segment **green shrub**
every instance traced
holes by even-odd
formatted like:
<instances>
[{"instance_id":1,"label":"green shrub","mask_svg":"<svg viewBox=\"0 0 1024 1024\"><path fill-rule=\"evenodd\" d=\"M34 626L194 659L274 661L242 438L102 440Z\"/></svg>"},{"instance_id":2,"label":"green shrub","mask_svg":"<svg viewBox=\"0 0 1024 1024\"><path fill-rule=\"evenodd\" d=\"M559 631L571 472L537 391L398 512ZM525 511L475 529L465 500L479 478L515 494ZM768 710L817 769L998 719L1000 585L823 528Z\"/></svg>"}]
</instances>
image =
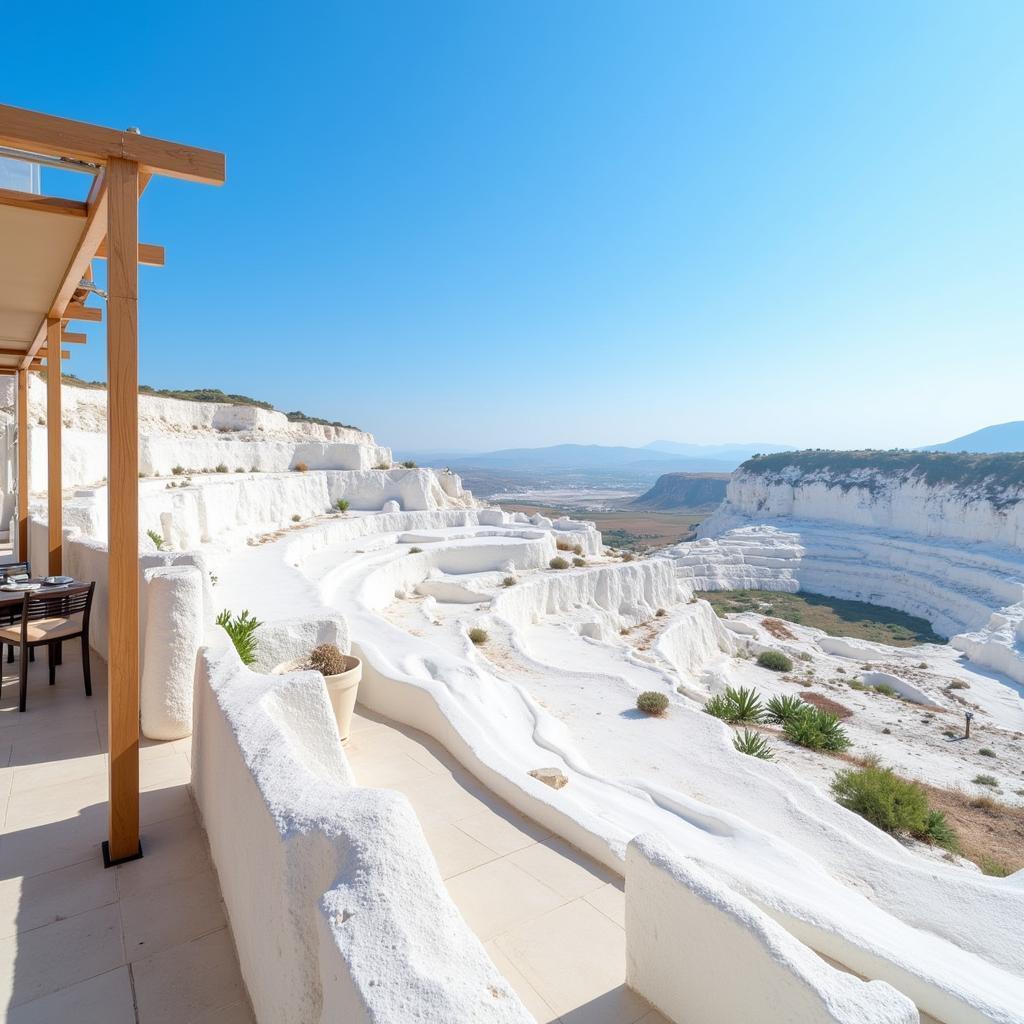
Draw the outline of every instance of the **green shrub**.
<instances>
[{"instance_id":1,"label":"green shrub","mask_svg":"<svg viewBox=\"0 0 1024 1024\"><path fill-rule=\"evenodd\" d=\"M775 696L767 700L766 709L768 721L773 723L780 724L801 713L802 709L808 706L803 700L794 696Z\"/></svg>"},{"instance_id":2,"label":"green shrub","mask_svg":"<svg viewBox=\"0 0 1024 1024\"><path fill-rule=\"evenodd\" d=\"M405 460L400 464L403 468L410 469L417 468L416 462L412 460Z\"/></svg>"},{"instance_id":3,"label":"green shrub","mask_svg":"<svg viewBox=\"0 0 1024 1024\"><path fill-rule=\"evenodd\" d=\"M259 472L259 468L255 466L251 466L249 472L251 473L255 473Z\"/></svg>"},{"instance_id":4,"label":"green shrub","mask_svg":"<svg viewBox=\"0 0 1024 1024\"><path fill-rule=\"evenodd\" d=\"M586 565L586 560L581 557L574 557L572 561L573 566L578 568Z\"/></svg>"},{"instance_id":5,"label":"green shrub","mask_svg":"<svg viewBox=\"0 0 1024 1024\"><path fill-rule=\"evenodd\" d=\"M172 474L176 476L181 475L185 473L185 469L182 465L177 465L172 468Z\"/></svg>"},{"instance_id":6,"label":"green shrub","mask_svg":"<svg viewBox=\"0 0 1024 1024\"><path fill-rule=\"evenodd\" d=\"M291 521L297 523L301 521L301 515L296 513L291 516Z\"/></svg>"},{"instance_id":7,"label":"green shrub","mask_svg":"<svg viewBox=\"0 0 1024 1024\"><path fill-rule=\"evenodd\" d=\"M943 812L936 810L929 810L926 816L925 827L919 838L955 853L960 851L960 844L956 833L949 824Z\"/></svg>"},{"instance_id":8,"label":"green shrub","mask_svg":"<svg viewBox=\"0 0 1024 1024\"><path fill-rule=\"evenodd\" d=\"M555 557L550 560L549 565L551 569L562 570L569 567L569 562L565 559L561 557Z\"/></svg>"},{"instance_id":9,"label":"green shrub","mask_svg":"<svg viewBox=\"0 0 1024 1024\"><path fill-rule=\"evenodd\" d=\"M227 465L223 463L219 463L215 468L215 472L220 473L225 473L229 472Z\"/></svg>"},{"instance_id":10,"label":"green shrub","mask_svg":"<svg viewBox=\"0 0 1024 1024\"><path fill-rule=\"evenodd\" d=\"M468 632L468 636L471 642L475 645L481 645L487 642L488 638L488 634L487 631L480 627L473 627Z\"/></svg>"},{"instance_id":11,"label":"green shrub","mask_svg":"<svg viewBox=\"0 0 1024 1024\"><path fill-rule=\"evenodd\" d=\"M994 758L997 756L995 751L990 748L984 747L986 748L982 748L978 751L979 755Z\"/></svg>"},{"instance_id":12,"label":"green shrub","mask_svg":"<svg viewBox=\"0 0 1024 1024\"><path fill-rule=\"evenodd\" d=\"M899 778L890 769L875 765L859 769L850 769L838 772L831 784L832 793L841 805L863 817L877 827L888 833L922 835L928 827L928 807L926 792L918 784Z\"/></svg>"},{"instance_id":13,"label":"green shrub","mask_svg":"<svg viewBox=\"0 0 1024 1024\"><path fill-rule=\"evenodd\" d=\"M783 723L783 732L787 739L798 745L817 751L841 752L849 748L851 741L835 715L810 705L806 706Z\"/></svg>"},{"instance_id":14,"label":"green shrub","mask_svg":"<svg viewBox=\"0 0 1024 1024\"><path fill-rule=\"evenodd\" d=\"M147 529L146 534L153 543L158 551L163 550L164 538L157 532L151 529Z\"/></svg>"},{"instance_id":15,"label":"green shrub","mask_svg":"<svg viewBox=\"0 0 1024 1024\"><path fill-rule=\"evenodd\" d=\"M763 735L749 730L745 730L735 736L733 742L735 749L742 753L766 760L771 760L775 757L772 748Z\"/></svg>"},{"instance_id":16,"label":"green shrub","mask_svg":"<svg viewBox=\"0 0 1024 1024\"><path fill-rule=\"evenodd\" d=\"M350 503L347 499L338 499L335 503L335 507L338 512L345 513L349 509Z\"/></svg>"},{"instance_id":17,"label":"green shrub","mask_svg":"<svg viewBox=\"0 0 1024 1024\"><path fill-rule=\"evenodd\" d=\"M997 779L993 776L985 774L979 774L972 780L974 784L981 785L993 788L998 787L999 783Z\"/></svg>"},{"instance_id":18,"label":"green shrub","mask_svg":"<svg viewBox=\"0 0 1024 1024\"><path fill-rule=\"evenodd\" d=\"M890 685L886 683L879 683L872 688L878 693L888 697L895 698L899 696L898 692Z\"/></svg>"},{"instance_id":19,"label":"green shrub","mask_svg":"<svg viewBox=\"0 0 1024 1024\"><path fill-rule=\"evenodd\" d=\"M757 658L757 664L761 667L778 672L790 672L793 668L793 663L791 659L781 651L773 650L762 651Z\"/></svg>"},{"instance_id":20,"label":"green shrub","mask_svg":"<svg viewBox=\"0 0 1024 1024\"><path fill-rule=\"evenodd\" d=\"M872 689L857 679L852 680L849 680L847 685L852 689L859 691L866 691Z\"/></svg>"},{"instance_id":21,"label":"green shrub","mask_svg":"<svg viewBox=\"0 0 1024 1024\"><path fill-rule=\"evenodd\" d=\"M234 617L229 610L225 609L216 617L216 624L225 629L229 636L243 664L248 665L254 663L257 647L255 632L263 624L248 613L245 609L238 615Z\"/></svg>"},{"instance_id":22,"label":"green shrub","mask_svg":"<svg viewBox=\"0 0 1024 1024\"><path fill-rule=\"evenodd\" d=\"M583 547L579 544L574 544L571 550L575 555L580 556L583 554Z\"/></svg>"},{"instance_id":23,"label":"green shrub","mask_svg":"<svg viewBox=\"0 0 1024 1024\"><path fill-rule=\"evenodd\" d=\"M235 473L245 473L245 469L242 467L236 467Z\"/></svg>"},{"instance_id":24,"label":"green shrub","mask_svg":"<svg viewBox=\"0 0 1024 1024\"><path fill-rule=\"evenodd\" d=\"M507 588L515 585L517 580L512 576L507 576L502 580L502 585Z\"/></svg>"},{"instance_id":25,"label":"green shrub","mask_svg":"<svg viewBox=\"0 0 1024 1024\"><path fill-rule=\"evenodd\" d=\"M409 549L408 553L411 554L422 553L423 549L416 546L414 546Z\"/></svg>"},{"instance_id":26,"label":"green shrub","mask_svg":"<svg viewBox=\"0 0 1024 1024\"><path fill-rule=\"evenodd\" d=\"M374 469L379 470L388 470L391 468L389 464L384 462L380 462L374 466Z\"/></svg>"},{"instance_id":27,"label":"green shrub","mask_svg":"<svg viewBox=\"0 0 1024 1024\"><path fill-rule=\"evenodd\" d=\"M645 691L638 695L636 702L636 707L641 711L651 715L662 715L667 711L669 704L669 699L665 694L657 691Z\"/></svg>"},{"instance_id":28,"label":"green shrub","mask_svg":"<svg viewBox=\"0 0 1024 1024\"><path fill-rule=\"evenodd\" d=\"M727 686L724 693L713 697L705 703L703 711L730 723L755 723L762 720L764 712L758 692L744 688L735 689Z\"/></svg>"},{"instance_id":29,"label":"green shrub","mask_svg":"<svg viewBox=\"0 0 1024 1024\"><path fill-rule=\"evenodd\" d=\"M664 617L668 614L664 608L658 608L654 615L659 618Z\"/></svg>"},{"instance_id":30,"label":"green shrub","mask_svg":"<svg viewBox=\"0 0 1024 1024\"><path fill-rule=\"evenodd\" d=\"M988 856L982 856L979 862L983 874L994 877L1006 877L1013 873L1011 869L1005 865Z\"/></svg>"}]
</instances>

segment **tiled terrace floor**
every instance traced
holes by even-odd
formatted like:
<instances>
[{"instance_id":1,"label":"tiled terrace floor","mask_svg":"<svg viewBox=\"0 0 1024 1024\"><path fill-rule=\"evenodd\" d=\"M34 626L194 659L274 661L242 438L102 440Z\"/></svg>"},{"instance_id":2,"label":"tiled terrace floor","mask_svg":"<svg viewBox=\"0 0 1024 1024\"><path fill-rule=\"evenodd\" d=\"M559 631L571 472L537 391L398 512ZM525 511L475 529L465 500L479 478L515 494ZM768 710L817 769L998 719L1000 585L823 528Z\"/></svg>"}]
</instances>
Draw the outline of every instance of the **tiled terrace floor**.
<instances>
[{"instance_id":1,"label":"tiled terrace floor","mask_svg":"<svg viewBox=\"0 0 1024 1024\"><path fill-rule=\"evenodd\" d=\"M445 750L421 733L394 725L360 710L346 751L360 784L399 790L410 798L452 897L496 964L540 1024L667 1024L664 1018L625 986L624 892L620 878L497 799L458 765Z\"/></svg>"},{"instance_id":2,"label":"tiled terrace floor","mask_svg":"<svg viewBox=\"0 0 1024 1024\"><path fill-rule=\"evenodd\" d=\"M0 721L0 1017L14 1024L248 1024L253 1020L240 974L216 879L187 788L190 775L189 741L145 744L140 754L144 859L105 871L99 845L106 834L106 672L100 659L93 657L94 697L84 697L77 643L70 643L53 689L46 684L46 653L40 650L31 674L26 714L17 713L17 664L4 664Z\"/></svg>"}]
</instances>

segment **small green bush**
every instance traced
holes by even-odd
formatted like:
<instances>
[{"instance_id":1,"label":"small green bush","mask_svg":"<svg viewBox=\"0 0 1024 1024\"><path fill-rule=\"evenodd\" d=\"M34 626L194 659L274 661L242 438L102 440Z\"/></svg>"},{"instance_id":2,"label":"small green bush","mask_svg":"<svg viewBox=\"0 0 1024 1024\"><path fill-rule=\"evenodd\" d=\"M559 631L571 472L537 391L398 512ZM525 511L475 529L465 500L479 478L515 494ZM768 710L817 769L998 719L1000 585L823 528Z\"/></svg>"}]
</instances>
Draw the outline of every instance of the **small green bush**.
<instances>
[{"instance_id":1,"label":"small green bush","mask_svg":"<svg viewBox=\"0 0 1024 1024\"><path fill-rule=\"evenodd\" d=\"M565 558L555 556L557 557L550 559L549 565L551 569L562 570L569 567L569 563Z\"/></svg>"},{"instance_id":2,"label":"small green bush","mask_svg":"<svg viewBox=\"0 0 1024 1024\"><path fill-rule=\"evenodd\" d=\"M572 561L573 566L578 568L586 565L586 560L581 557L574 557Z\"/></svg>"},{"instance_id":3,"label":"small green bush","mask_svg":"<svg viewBox=\"0 0 1024 1024\"><path fill-rule=\"evenodd\" d=\"M502 580L502 585L507 588L515 585L517 580L512 576L507 576Z\"/></svg>"},{"instance_id":4,"label":"small green bush","mask_svg":"<svg viewBox=\"0 0 1024 1024\"><path fill-rule=\"evenodd\" d=\"M583 547L579 544L574 544L571 550L575 555L580 556L583 554Z\"/></svg>"},{"instance_id":5,"label":"small green bush","mask_svg":"<svg viewBox=\"0 0 1024 1024\"><path fill-rule=\"evenodd\" d=\"M1011 869L1005 865L988 856L982 856L979 862L983 874L994 877L1007 877L1012 873Z\"/></svg>"},{"instance_id":6,"label":"small green bush","mask_svg":"<svg viewBox=\"0 0 1024 1024\"><path fill-rule=\"evenodd\" d=\"M990 748L984 747L986 748L982 748L978 751L979 755L994 758L997 756L995 751Z\"/></svg>"},{"instance_id":7,"label":"small green bush","mask_svg":"<svg viewBox=\"0 0 1024 1024\"><path fill-rule=\"evenodd\" d=\"M936 810L928 810L926 817L925 827L919 838L952 852L959 852L960 844L956 833L949 824L943 812Z\"/></svg>"},{"instance_id":8,"label":"small green bush","mask_svg":"<svg viewBox=\"0 0 1024 1024\"><path fill-rule=\"evenodd\" d=\"M349 509L350 503L347 499L338 499L335 503L335 507L338 512L345 513Z\"/></svg>"},{"instance_id":9,"label":"small green bush","mask_svg":"<svg viewBox=\"0 0 1024 1024\"><path fill-rule=\"evenodd\" d=\"M730 723L756 723L762 720L764 712L758 692L744 688L735 689L727 686L724 693L714 696L705 703L703 711Z\"/></svg>"},{"instance_id":10,"label":"small green bush","mask_svg":"<svg viewBox=\"0 0 1024 1024\"><path fill-rule=\"evenodd\" d=\"M242 467L236 467L235 473L245 473L245 469Z\"/></svg>"},{"instance_id":11,"label":"small green bush","mask_svg":"<svg viewBox=\"0 0 1024 1024\"><path fill-rule=\"evenodd\" d=\"M790 672L793 668L793 663L791 659L781 651L773 650L762 651L757 658L757 664L761 667L778 672Z\"/></svg>"},{"instance_id":12,"label":"small green bush","mask_svg":"<svg viewBox=\"0 0 1024 1024\"><path fill-rule=\"evenodd\" d=\"M831 784L832 793L841 805L858 814L883 831L895 834L923 834L928 826L928 807L926 792L918 784L899 778L890 769L875 765L860 769L850 769L838 772Z\"/></svg>"},{"instance_id":13,"label":"small green bush","mask_svg":"<svg viewBox=\"0 0 1024 1024\"><path fill-rule=\"evenodd\" d=\"M794 696L774 696L767 701L766 708L768 721L778 724L781 724L801 713L802 709L808 706L803 700Z\"/></svg>"},{"instance_id":14,"label":"small green bush","mask_svg":"<svg viewBox=\"0 0 1024 1024\"><path fill-rule=\"evenodd\" d=\"M888 697L895 698L899 696L898 692L890 685L886 683L879 683L872 688L878 693Z\"/></svg>"},{"instance_id":15,"label":"small green bush","mask_svg":"<svg viewBox=\"0 0 1024 1024\"><path fill-rule=\"evenodd\" d=\"M176 476L182 475L185 473L185 469L182 465L177 465L172 468L172 474Z\"/></svg>"},{"instance_id":16,"label":"small green bush","mask_svg":"<svg viewBox=\"0 0 1024 1024\"><path fill-rule=\"evenodd\" d=\"M215 468L215 472L220 473L225 473L229 472L227 465L223 463L219 463Z\"/></svg>"},{"instance_id":17,"label":"small green bush","mask_svg":"<svg viewBox=\"0 0 1024 1024\"><path fill-rule=\"evenodd\" d=\"M297 523L301 521L301 515L296 513L291 516L291 521Z\"/></svg>"},{"instance_id":18,"label":"small green bush","mask_svg":"<svg viewBox=\"0 0 1024 1024\"><path fill-rule=\"evenodd\" d=\"M798 745L817 751L841 752L849 748L851 741L835 715L810 705L806 706L783 723L783 732L787 739Z\"/></svg>"},{"instance_id":19,"label":"small green bush","mask_svg":"<svg viewBox=\"0 0 1024 1024\"><path fill-rule=\"evenodd\" d=\"M735 736L733 742L735 749L742 753L766 760L774 759L773 749L762 734L748 730L745 730Z\"/></svg>"},{"instance_id":20,"label":"small green bush","mask_svg":"<svg viewBox=\"0 0 1024 1024\"><path fill-rule=\"evenodd\" d=\"M669 699L665 694L657 691L645 691L638 696L636 702L636 707L641 711L651 715L662 715L667 711L669 704Z\"/></svg>"},{"instance_id":21,"label":"small green bush","mask_svg":"<svg viewBox=\"0 0 1024 1024\"><path fill-rule=\"evenodd\" d=\"M374 466L374 469L379 470L388 470L391 468L390 465L384 462L380 462Z\"/></svg>"},{"instance_id":22,"label":"small green bush","mask_svg":"<svg viewBox=\"0 0 1024 1024\"><path fill-rule=\"evenodd\" d=\"M225 609L216 617L216 624L225 629L229 636L243 664L250 665L255 661L257 642L255 635L256 630L263 624L245 610L235 617L230 611Z\"/></svg>"},{"instance_id":23,"label":"small green bush","mask_svg":"<svg viewBox=\"0 0 1024 1024\"><path fill-rule=\"evenodd\" d=\"M423 549L416 546L414 546L409 549L408 553L411 554L422 553Z\"/></svg>"},{"instance_id":24,"label":"small green bush","mask_svg":"<svg viewBox=\"0 0 1024 1024\"><path fill-rule=\"evenodd\" d=\"M972 780L975 785L981 785L992 788L998 787L999 783L997 779L993 776L985 774L979 774Z\"/></svg>"},{"instance_id":25,"label":"small green bush","mask_svg":"<svg viewBox=\"0 0 1024 1024\"><path fill-rule=\"evenodd\" d=\"M664 617L667 615L667 611L663 608L658 608L655 614L658 618Z\"/></svg>"},{"instance_id":26,"label":"small green bush","mask_svg":"<svg viewBox=\"0 0 1024 1024\"><path fill-rule=\"evenodd\" d=\"M468 632L468 636L471 642L475 645L481 645L487 642L488 638L488 634L487 631L480 627L473 627Z\"/></svg>"},{"instance_id":27,"label":"small green bush","mask_svg":"<svg viewBox=\"0 0 1024 1024\"><path fill-rule=\"evenodd\" d=\"M412 460L405 460L400 464L403 468L410 469L417 468L416 462Z\"/></svg>"},{"instance_id":28,"label":"small green bush","mask_svg":"<svg viewBox=\"0 0 1024 1024\"><path fill-rule=\"evenodd\" d=\"M146 534L153 543L158 551L163 550L164 538L157 532L151 529L147 529Z\"/></svg>"}]
</instances>

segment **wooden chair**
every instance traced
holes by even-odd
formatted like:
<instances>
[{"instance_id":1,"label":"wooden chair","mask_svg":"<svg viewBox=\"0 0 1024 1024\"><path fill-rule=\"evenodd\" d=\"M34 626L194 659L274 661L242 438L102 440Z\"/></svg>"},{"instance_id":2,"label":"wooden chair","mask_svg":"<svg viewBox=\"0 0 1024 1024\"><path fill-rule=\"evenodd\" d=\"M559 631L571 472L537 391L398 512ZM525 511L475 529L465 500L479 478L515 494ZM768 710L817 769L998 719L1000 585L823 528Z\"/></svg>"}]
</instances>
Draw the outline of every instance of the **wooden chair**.
<instances>
[{"instance_id":1,"label":"wooden chair","mask_svg":"<svg viewBox=\"0 0 1024 1024\"><path fill-rule=\"evenodd\" d=\"M29 560L20 562L8 563L0 565L0 582L5 582L13 577L23 575L31 579L31 568ZM17 605L13 605L0 612L0 625L9 625L19 621L20 610ZM14 663L14 645L7 645L7 663ZM2 649L4 645L0 643L0 657L2 657ZM31 659L34 660L34 651Z\"/></svg>"},{"instance_id":2,"label":"wooden chair","mask_svg":"<svg viewBox=\"0 0 1024 1024\"><path fill-rule=\"evenodd\" d=\"M57 661L57 648L64 640L81 637L84 684L86 696L92 695L89 638L89 623L95 582L68 587L56 593L43 590L25 593L20 622L0 628L0 642L20 645L20 671L19 712L26 711L29 652L38 646L47 645L49 654L49 684L54 686Z\"/></svg>"}]
</instances>

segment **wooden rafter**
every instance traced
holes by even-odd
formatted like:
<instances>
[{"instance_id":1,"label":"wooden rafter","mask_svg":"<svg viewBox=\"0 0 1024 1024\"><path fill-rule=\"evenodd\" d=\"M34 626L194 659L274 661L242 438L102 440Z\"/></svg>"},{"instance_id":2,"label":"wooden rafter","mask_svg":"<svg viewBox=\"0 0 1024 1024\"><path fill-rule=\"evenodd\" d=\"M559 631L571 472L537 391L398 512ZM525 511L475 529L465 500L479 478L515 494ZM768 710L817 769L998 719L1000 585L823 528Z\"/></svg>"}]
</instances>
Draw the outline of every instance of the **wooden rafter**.
<instances>
[{"instance_id":1,"label":"wooden rafter","mask_svg":"<svg viewBox=\"0 0 1024 1024\"><path fill-rule=\"evenodd\" d=\"M39 211L80 217L84 218L87 214L87 204L83 201L47 196L8 189L0 188L0 206L14 207Z\"/></svg>"},{"instance_id":2,"label":"wooden rafter","mask_svg":"<svg viewBox=\"0 0 1024 1024\"><path fill-rule=\"evenodd\" d=\"M68 321L73 321L102 322L103 316L103 311L102 307L87 307L80 303L71 302L65 309L61 320ZM65 339L67 335L65 331Z\"/></svg>"},{"instance_id":3,"label":"wooden rafter","mask_svg":"<svg viewBox=\"0 0 1024 1024\"><path fill-rule=\"evenodd\" d=\"M90 163L105 164L113 157L136 162L143 173L152 173L210 184L222 184L225 179L225 160L222 154L129 132L106 128L4 105L0 105L0 145L48 155L69 158Z\"/></svg>"},{"instance_id":4,"label":"wooden rafter","mask_svg":"<svg viewBox=\"0 0 1024 1024\"><path fill-rule=\"evenodd\" d=\"M66 344L87 344L87 337L84 333L63 331L62 334L62 341Z\"/></svg>"},{"instance_id":5,"label":"wooden rafter","mask_svg":"<svg viewBox=\"0 0 1024 1024\"><path fill-rule=\"evenodd\" d=\"M161 267L165 265L165 246L139 242L138 249L138 261L141 265ZM107 247L105 239L100 245L95 254L96 259L107 259Z\"/></svg>"}]
</instances>

